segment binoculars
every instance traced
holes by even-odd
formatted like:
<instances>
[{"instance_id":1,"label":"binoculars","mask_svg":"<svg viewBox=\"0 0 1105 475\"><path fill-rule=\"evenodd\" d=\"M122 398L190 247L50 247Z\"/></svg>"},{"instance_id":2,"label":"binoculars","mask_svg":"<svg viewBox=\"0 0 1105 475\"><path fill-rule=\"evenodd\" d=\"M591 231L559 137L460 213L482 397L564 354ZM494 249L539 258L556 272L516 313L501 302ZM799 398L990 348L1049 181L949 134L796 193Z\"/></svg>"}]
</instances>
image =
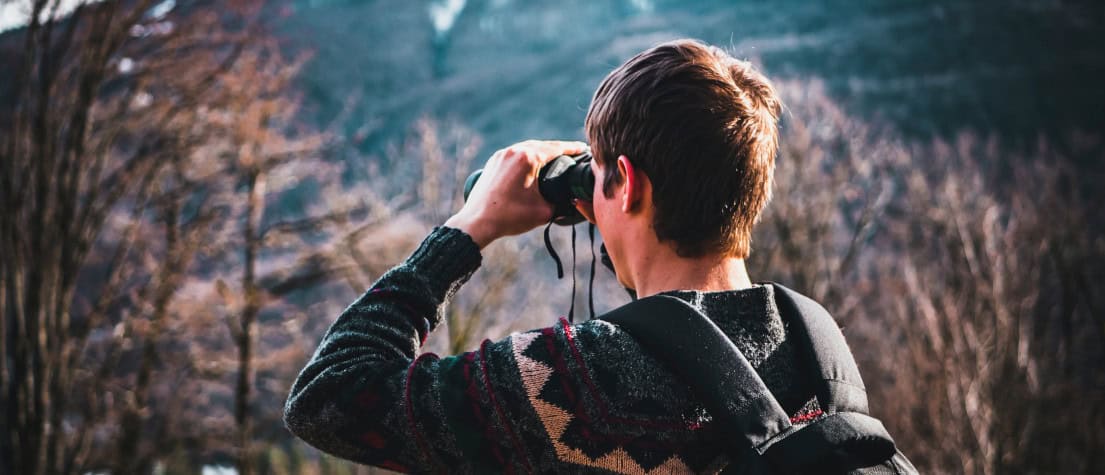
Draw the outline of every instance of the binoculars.
<instances>
[{"instance_id":1,"label":"binoculars","mask_svg":"<svg viewBox=\"0 0 1105 475\"><path fill-rule=\"evenodd\" d=\"M576 199L591 201L593 192L595 178L590 167L592 154L588 151L581 154L572 156L562 155L549 162L540 170L538 180L538 189L543 198L554 207L553 223L568 226L582 222L584 218L571 202ZM481 169L472 173L465 181L463 195L466 200L482 173Z\"/></svg>"},{"instance_id":2,"label":"binoculars","mask_svg":"<svg viewBox=\"0 0 1105 475\"><path fill-rule=\"evenodd\" d=\"M572 203L576 199L592 201L595 177L590 168L591 154L589 150L579 155L562 155L549 162L539 171L538 188L541 196L554 207L552 223L564 226L573 226L585 220ZM549 235L550 226L545 228L545 246L557 265L558 277L564 277L563 269L559 257L553 248ZM464 181L463 198L467 200L471 191L482 174L481 169L474 172ZM599 247L601 263L616 274L616 270L604 244ZM574 227L572 232L573 260L573 291L572 306L568 312L569 321L573 321L575 284L574 275L575 243L575 232ZM593 248L595 228L593 224L590 230L592 254L591 277L592 286L594 279L595 257ZM590 306L592 319L594 317L593 292ZM636 299L635 291L627 289L632 299Z\"/></svg>"}]
</instances>

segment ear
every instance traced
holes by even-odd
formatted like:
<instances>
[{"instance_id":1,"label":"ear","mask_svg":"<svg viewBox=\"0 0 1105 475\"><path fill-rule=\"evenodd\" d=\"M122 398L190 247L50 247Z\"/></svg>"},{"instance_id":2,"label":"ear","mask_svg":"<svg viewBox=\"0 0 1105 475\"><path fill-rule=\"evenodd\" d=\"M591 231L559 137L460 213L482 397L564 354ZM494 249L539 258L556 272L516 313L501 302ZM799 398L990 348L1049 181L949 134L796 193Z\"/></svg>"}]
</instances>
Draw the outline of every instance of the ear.
<instances>
[{"instance_id":1,"label":"ear","mask_svg":"<svg viewBox=\"0 0 1105 475\"><path fill-rule=\"evenodd\" d=\"M624 178L624 185L622 188L622 204L621 208L623 212L628 213L637 209L638 205L643 202L650 187L650 183L647 176L636 170L634 166L626 156L622 155L617 159L618 173Z\"/></svg>"}]
</instances>

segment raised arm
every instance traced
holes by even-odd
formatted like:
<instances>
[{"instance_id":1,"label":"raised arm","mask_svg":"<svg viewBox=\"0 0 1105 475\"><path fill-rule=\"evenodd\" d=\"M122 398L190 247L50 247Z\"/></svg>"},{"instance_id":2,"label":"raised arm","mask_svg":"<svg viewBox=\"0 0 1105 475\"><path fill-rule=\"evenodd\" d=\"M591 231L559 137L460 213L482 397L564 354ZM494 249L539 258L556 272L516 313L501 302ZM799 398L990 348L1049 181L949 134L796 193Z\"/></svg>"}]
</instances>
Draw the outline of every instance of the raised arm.
<instances>
[{"instance_id":1,"label":"raised arm","mask_svg":"<svg viewBox=\"0 0 1105 475\"><path fill-rule=\"evenodd\" d=\"M480 265L480 249L500 237L523 233L549 220L553 210L537 192L536 179L540 166L559 155L584 151L585 144L574 142L531 142L511 146L493 155L463 209L430 234L410 258L384 275L337 319L294 384L285 407L285 423L293 433L321 450L356 461L403 471L503 471L512 463L504 453L521 446L510 431L508 418L497 404L489 376L489 359L501 359L500 365L512 364L509 349L493 347L488 341L477 351L440 359L434 354L417 355L422 342L440 322L448 300ZM493 345L507 345L507 340Z\"/></svg>"},{"instance_id":2,"label":"raised arm","mask_svg":"<svg viewBox=\"0 0 1105 475\"><path fill-rule=\"evenodd\" d=\"M442 461L431 452L430 439L443 436L441 423L426 424L442 416L431 404L419 404L433 399L441 386L438 382L448 371L433 354L416 355L430 331L440 323L443 309L449 298L478 268L481 258L478 248L466 234L455 229L442 227L434 230L405 262L389 271L342 313L327 332L315 353L294 383L285 407L284 422L293 433L319 449L347 459L398 470L431 470Z\"/></svg>"}]
</instances>

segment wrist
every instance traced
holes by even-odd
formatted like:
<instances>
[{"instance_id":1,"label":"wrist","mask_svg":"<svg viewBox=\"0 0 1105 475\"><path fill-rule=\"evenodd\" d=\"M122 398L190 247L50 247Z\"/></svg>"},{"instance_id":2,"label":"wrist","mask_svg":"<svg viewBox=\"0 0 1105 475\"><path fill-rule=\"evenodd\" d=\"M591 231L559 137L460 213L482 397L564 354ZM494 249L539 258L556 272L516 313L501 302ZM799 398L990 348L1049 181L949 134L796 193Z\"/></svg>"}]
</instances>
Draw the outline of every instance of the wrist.
<instances>
[{"instance_id":1,"label":"wrist","mask_svg":"<svg viewBox=\"0 0 1105 475\"><path fill-rule=\"evenodd\" d=\"M444 226L460 230L469 236L481 250L497 238L490 226L483 221L463 214L457 213L444 222Z\"/></svg>"}]
</instances>

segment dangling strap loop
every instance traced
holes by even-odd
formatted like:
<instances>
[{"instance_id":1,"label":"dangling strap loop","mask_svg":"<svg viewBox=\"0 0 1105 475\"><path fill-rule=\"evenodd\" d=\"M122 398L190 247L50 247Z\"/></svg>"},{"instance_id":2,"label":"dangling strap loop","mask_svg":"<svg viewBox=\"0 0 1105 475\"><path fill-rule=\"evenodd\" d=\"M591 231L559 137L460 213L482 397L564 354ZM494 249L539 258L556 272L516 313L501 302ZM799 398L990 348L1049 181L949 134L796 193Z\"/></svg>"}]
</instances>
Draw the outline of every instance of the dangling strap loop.
<instances>
[{"instance_id":1,"label":"dangling strap loop","mask_svg":"<svg viewBox=\"0 0 1105 475\"><path fill-rule=\"evenodd\" d=\"M556 264L558 279L564 277L563 267L561 261L552 244L550 235L551 227L554 221L550 220L544 231L544 239L547 250Z\"/></svg>"},{"instance_id":2,"label":"dangling strap loop","mask_svg":"<svg viewBox=\"0 0 1105 475\"><path fill-rule=\"evenodd\" d=\"M589 223L589 228L590 248L592 259L590 267L589 286L588 292L589 296L589 303L590 319L595 319L594 300L593 289L595 276L596 264L596 257L594 248L595 228L595 223Z\"/></svg>"},{"instance_id":3,"label":"dangling strap loop","mask_svg":"<svg viewBox=\"0 0 1105 475\"><path fill-rule=\"evenodd\" d=\"M590 267L588 295L588 303L590 316L591 320L595 317L593 289L594 285L596 264L596 256L594 247L595 235L595 225L590 222L588 231L592 261ZM568 318L571 323L574 323L574 309L577 286L576 275L576 267L577 253L576 249L577 233L575 225L571 226L572 246L572 285L571 302L568 314ZM562 279L564 275L563 265L559 256L556 252L551 239L551 228L553 223L551 220L546 226L544 233L545 247L556 264L558 279Z\"/></svg>"},{"instance_id":4,"label":"dangling strap loop","mask_svg":"<svg viewBox=\"0 0 1105 475\"><path fill-rule=\"evenodd\" d=\"M570 323L574 323L574 308L577 284L576 281L576 228L573 224L571 227L572 245L571 247L572 251L572 283L571 302L568 317Z\"/></svg>"}]
</instances>

